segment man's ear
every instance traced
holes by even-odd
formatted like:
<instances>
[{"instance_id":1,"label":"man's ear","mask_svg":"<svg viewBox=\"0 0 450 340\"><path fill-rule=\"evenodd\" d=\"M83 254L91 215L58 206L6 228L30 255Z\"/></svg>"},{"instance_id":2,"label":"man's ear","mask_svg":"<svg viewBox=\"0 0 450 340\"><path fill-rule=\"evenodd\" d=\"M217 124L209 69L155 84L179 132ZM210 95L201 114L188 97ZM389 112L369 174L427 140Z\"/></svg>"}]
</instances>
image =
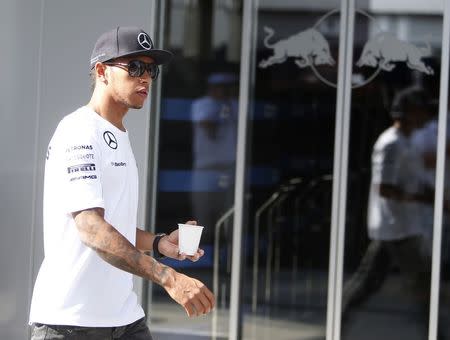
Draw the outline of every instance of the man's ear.
<instances>
[{"instance_id":1,"label":"man's ear","mask_svg":"<svg viewBox=\"0 0 450 340\"><path fill-rule=\"evenodd\" d=\"M107 84L108 80L107 79L108 77L107 72L108 74L106 65L103 64L98 62L97 64L96 62L95 69L97 80L106 84Z\"/></svg>"}]
</instances>

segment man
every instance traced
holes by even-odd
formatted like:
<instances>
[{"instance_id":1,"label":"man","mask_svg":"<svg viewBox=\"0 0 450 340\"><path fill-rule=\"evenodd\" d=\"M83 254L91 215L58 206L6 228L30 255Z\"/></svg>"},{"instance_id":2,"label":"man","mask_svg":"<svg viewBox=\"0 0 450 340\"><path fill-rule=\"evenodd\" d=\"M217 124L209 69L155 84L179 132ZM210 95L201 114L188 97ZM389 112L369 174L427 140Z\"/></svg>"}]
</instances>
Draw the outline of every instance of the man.
<instances>
[{"instance_id":1,"label":"man","mask_svg":"<svg viewBox=\"0 0 450 340\"><path fill-rule=\"evenodd\" d=\"M208 89L206 95L194 100L191 107L191 115L193 123L193 171L192 182L193 186L192 201L194 216L202 220L205 225L213 226L224 213L233 206L235 160L236 156L238 105L237 97L234 92L237 85L237 77L231 73L212 73L207 79ZM214 173L218 176L217 187L205 188L205 173ZM203 236L204 240L212 241L214 229L209 227ZM206 194L203 190L217 191Z\"/></svg>"},{"instance_id":2,"label":"man","mask_svg":"<svg viewBox=\"0 0 450 340\"><path fill-rule=\"evenodd\" d=\"M392 262L398 265L405 282L420 300L420 312L427 313L427 301L429 300L430 260L423 251L423 230L425 206L433 201L433 191L424 182L420 156L411 141L412 134L423 125L429 115L429 99L425 91L415 86L399 92L395 98L391 112L393 124L379 136L373 148L372 159L372 174L368 208L368 232L371 242L357 270L346 283L343 290L342 312L345 326L350 308L366 299L380 288L389 273Z\"/></svg>"},{"instance_id":3,"label":"man","mask_svg":"<svg viewBox=\"0 0 450 340\"><path fill-rule=\"evenodd\" d=\"M58 126L49 144L45 172L44 197L44 242L45 256L35 284L29 320L33 325L32 339L152 339L144 320L144 313L133 290L132 273L161 285L176 302L183 306L189 316L205 315L215 307L214 296L203 283L180 273L160 263L145 253L153 250L155 257L162 255L181 260L188 259L196 262L204 253L200 249L193 257L178 253L178 232L174 231L169 235L155 235L137 228L138 181L136 164L123 119L130 108L142 108L153 80L158 76L158 65L166 63L172 58L171 52L155 49L147 33L135 27L118 27L102 35L95 44L91 60L91 72L95 78L95 86L90 102L63 119Z\"/></svg>"}]
</instances>

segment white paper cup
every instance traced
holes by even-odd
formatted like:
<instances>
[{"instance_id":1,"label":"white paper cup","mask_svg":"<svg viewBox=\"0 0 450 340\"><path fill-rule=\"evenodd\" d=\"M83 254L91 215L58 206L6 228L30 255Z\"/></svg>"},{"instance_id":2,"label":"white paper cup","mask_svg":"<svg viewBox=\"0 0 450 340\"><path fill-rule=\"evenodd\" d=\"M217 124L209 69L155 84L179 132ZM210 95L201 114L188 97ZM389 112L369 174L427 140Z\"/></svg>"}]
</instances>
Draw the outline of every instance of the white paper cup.
<instances>
[{"instance_id":1,"label":"white paper cup","mask_svg":"<svg viewBox=\"0 0 450 340\"><path fill-rule=\"evenodd\" d=\"M203 228L203 226L192 225L188 224L178 224L179 230L179 254L183 253L187 255L194 255L197 251L199 247L200 240Z\"/></svg>"}]
</instances>

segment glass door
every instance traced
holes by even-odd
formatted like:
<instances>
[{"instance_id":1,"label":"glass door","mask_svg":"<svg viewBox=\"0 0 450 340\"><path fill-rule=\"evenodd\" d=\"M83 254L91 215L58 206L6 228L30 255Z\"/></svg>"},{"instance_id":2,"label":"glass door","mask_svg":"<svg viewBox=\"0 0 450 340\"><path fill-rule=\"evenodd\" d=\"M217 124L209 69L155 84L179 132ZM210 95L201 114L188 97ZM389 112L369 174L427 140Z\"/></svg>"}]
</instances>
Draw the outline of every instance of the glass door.
<instances>
[{"instance_id":1,"label":"glass door","mask_svg":"<svg viewBox=\"0 0 450 340\"><path fill-rule=\"evenodd\" d=\"M332 219L332 193L335 180L333 170L334 164L340 29L340 2L324 2L258 1L245 18L253 23L250 45L248 112L244 195L246 199L244 206L243 228L240 309L241 339L325 339L327 330L328 289L331 278L329 272Z\"/></svg>"},{"instance_id":2,"label":"glass door","mask_svg":"<svg viewBox=\"0 0 450 340\"><path fill-rule=\"evenodd\" d=\"M157 339L173 338L178 333L190 339L205 338L228 338L232 230L233 232L234 180L236 154L242 10L242 0L221 0L211 1L189 0L160 1L160 22L165 49L172 51L175 56L173 61L163 70L159 109L158 150L155 202L155 232L168 232L177 227L177 223L193 220L204 227L200 246L206 253L198 262L178 261L167 259L161 261L185 274L199 279L214 292L217 298L217 308L211 315L195 318L188 318L183 309L172 301L159 286L153 285L149 299L149 315L152 332Z\"/></svg>"},{"instance_id":3,"label":"glass door","mask_svg":"<svg viewBox=\"0 0 450 340\"><path fill-rule=\"evenodd\" d=\"M356 0L355 4L351 85L352 89L348 123L349 137L346 174L345 222L340 231L346 246L341 254L344 259L341 304L340 339L428 339L429 333L431 273L433 239L436 155L441 58L444 1L435 1L426 5L418 1L404 3L377 1L369 2ZM441 324L443 331L448 324Z\"/></svg>"}]
</instances>

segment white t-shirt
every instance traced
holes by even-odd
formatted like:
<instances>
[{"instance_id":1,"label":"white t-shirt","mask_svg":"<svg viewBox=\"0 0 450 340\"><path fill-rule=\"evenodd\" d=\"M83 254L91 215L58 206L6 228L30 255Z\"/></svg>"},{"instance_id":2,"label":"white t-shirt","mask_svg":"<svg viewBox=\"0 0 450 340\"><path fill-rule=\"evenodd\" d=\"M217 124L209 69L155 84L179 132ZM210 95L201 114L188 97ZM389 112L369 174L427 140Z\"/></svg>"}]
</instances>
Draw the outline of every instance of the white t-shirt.
<instances>
[{"instance_id":1,"label":"white t-shirt","mask_svg":"<svg viewBox=\"0 0 450 340\"><path fill-rule=\"evenodd\" d=\"M192 103L191 114L194 125L194 167L197 169L207 169L222 164L234 164L236 155L237 133L237 114L238 110L237 101L233 100L218 100L208 96L197 99ZM199 123L203 121L207 121L216 124L217 130L214 138L211 137Z\"/></svg>"},{"instance_id":2,"label":"white t-shirt","mask_svg":"<svg viewBox=\"0 0 450 340\"><path fill-rule=\"evenodd\" d=\"M427 153L437 153L437 145L438 125L438 121L434 119L429 121L425 126L415 132L412 137L412 141L418 153L419 153L423 156ZM445 188L444 193L446 198L450 198L450 162L448 157L446 157L445 166L445 177L444 186ZM425 169L427 182L428 186L435 187L435 168L429 168ZM447 125L447 135L446 142L449 143L450 141L450 120Z\"/></svg>"},{"instance_id":3,"label":"white t-shirt","mask_svg":"<svg viewBox=\"0 0 450 340\"><path fill-rule=\"evenodd\" d=\"M136 164L127 133L120 130L87 107L83 107L64 118L58 126L49 144L45 169L44 194L44 245L45 257L40 269L34 288L30 314L30 323L35 322L47 324L72 325L91 327L110 327L127 325L143 317L144 313L133 290L132 275L114 267L100 258L96 252L82 243L71 213L94 207L105 208L105 220L113 226L134 245L136 236L138 195L138 177Z\"/></svg>"},{"instance_id":4,"label":"white t-shirt","mask_svg":"<svg viewBox=\"0 0 450 340\"><path fill-rule=\"evenodd\" d=\"M408 202L389 199L379 195L379 184L388 184L397 186L407 193L419 193L423 189L422 185L423 181L420 156L413 147L409 139L393 126L380 135L374 146L372 156L372 176L368 209L368 226L369 238L377 240L396 240L415 235L423 234L423 219L424 205L416 202Z\"/></svg>"}]
</instances>

